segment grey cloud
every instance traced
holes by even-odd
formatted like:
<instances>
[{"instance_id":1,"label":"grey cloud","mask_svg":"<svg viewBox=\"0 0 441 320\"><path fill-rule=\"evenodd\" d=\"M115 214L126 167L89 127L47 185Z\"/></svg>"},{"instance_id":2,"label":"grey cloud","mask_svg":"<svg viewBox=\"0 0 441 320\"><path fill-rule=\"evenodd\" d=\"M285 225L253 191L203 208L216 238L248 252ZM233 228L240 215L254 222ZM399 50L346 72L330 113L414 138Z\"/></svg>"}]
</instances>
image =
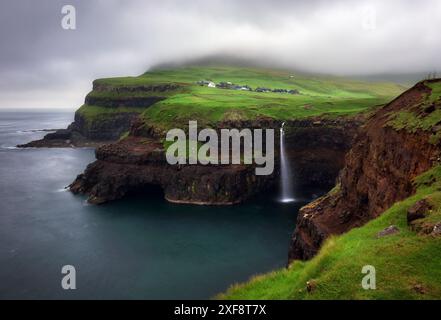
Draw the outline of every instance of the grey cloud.
<instances>
[{"instance_id":1,"label":"grey cloud","mask_svg":"<svg viewBox=\"0 0 441 320\"><path fill-rule=\"evenodd\" d=\"M411 1L407 0L335 1L267 1L263 0L243 1L225 0L187 1L95 0L91 1L71 0L3 0L0 5L0 107L44 105L49 106L79 106L93 78L123 75L138 75L155 64L190 59L219 53L234 54L259 60L264 63L313 72L339 74L408 73L441 70L441 39L438 34L441 29L441 3L436 0ZM61 6L72 3L77 9L77 31L68 31L61 29ZM364 29L363 23L370 8L376 11L376 28Z\"/></svg>"}]
</instances>

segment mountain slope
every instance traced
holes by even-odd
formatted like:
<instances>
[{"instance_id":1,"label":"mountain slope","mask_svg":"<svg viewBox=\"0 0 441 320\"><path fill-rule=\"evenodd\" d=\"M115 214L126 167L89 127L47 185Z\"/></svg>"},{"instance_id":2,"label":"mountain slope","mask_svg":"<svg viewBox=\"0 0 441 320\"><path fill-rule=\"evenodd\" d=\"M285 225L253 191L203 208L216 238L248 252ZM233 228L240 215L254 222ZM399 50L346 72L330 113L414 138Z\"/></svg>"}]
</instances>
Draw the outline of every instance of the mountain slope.
<instances>
[{"instance_id":1,"label":"mountain slope","mask_svg":"<svg viewBox=\"0 0 441 320\"><path fill-rule=\"evenodd\" d=\"M441 167L438 166L414 180L418 190L415 195L395 204L378 218L359 228L356 228L341 236L335 236L328 239L319 252L312 260L306 262L294 261L288 269L278 270L266 275L257 276L245 284L232 286L226 293L217 297L224 299L439 299L441 295L441 235L433 230L435 225L441 226ZM428 199L433 207L426 217L417 221L418 228L415 224L407 225L407 211L419 200ZM373 265L376 269L376 290L364 290L360 284L365 275L361 272L364 265ZM396 226L400 232L384 237L377 237L378 233L392 225Z\"/></svg>"},{"instance_id":2,"label":"mountain slope","mask_svg":"<svg viewBox=\"0 0 441 320\"><path fill-rule=\"evenodd\" d=\"M413 193L412 179L438 163L440 158L441 101L439 89L441 81L432 80L419 83L379 110L369 119L354 142L352 148L346 156L346 164L340 175L340 182L335 192L316 201L300 210L290 250L290 259L307 259L313 256L325 238L333 234L340 234L354 227L359 226L376 217L398 200L404 199Z\"/></svg>"},{"instance_id":3,"label":"mountain slope","mask_svg":"<svg viewBox=\"0 0 441 320\"><path fill-rule=\"evenodd\" d=\"M199 120L207 125L213 125L218 122L231 119L252 120L261 117L266 117L283 120L309 117L326 114L330 116L352 114L359 112L376 105L383 104L403 91L404 87L391 83L374 83L355 81L334 77L312 77L285 71L264 69L231 67L196 66L152 71L138 77L103 79L96 81L97 86L105 88L117 88L121 86L145 86L172 83L176 86L174 90L161 93L163 98L143 112L143 118L154 126L168 129L173 124L185 125L189 119ZM254 90L258 88L298 90L300 94L290 94L221 89L197 85L197 81L211 81L217 84L229 82L239 86L249 86Z\"/></svg>"},{"instance_id":4,"label":"mountain slope","mask_svg":"<svg viewBox=\"0 0 441 320\"><path fill-rule=\"evenodd\" d=\"M231 289L226 296L232 298L256 298L260 297L291 298L432 298L441 296L441 284L439 271L441 266L441 229L440 201L441 197L441 144L440 140L441 122L441 79L421 82L373 114L361 130L346 158L346 164L340 175L339 182L333 190L300 210L290 249L290 260L294 261L289 269L253 280L248 284ZM366 291L360 288L361 270L364 265L375 265L382 286L375 291ZM385 237L378 237L379 232L393 225L400 231ZM305 292L306 281L310 281L309 292ZM295 259L311 259L308 263L300 262ZM334 236L352 230L341 236Z\"/></svg>"},{"instance_id":5,"label":"mountain slope","mask_svg":"<svg viewBox=\"0 0 441 320\"><path fill-rule=\"evenodd\" d=\"M263 118L271 120L293 120L320 116L330 118L338 116L355 114L385 103L403 91L404 87L393 83L367 82L348 80L343 78L305 75L286 71L260 68L229 66L198 65L192 66L171 67L164 69L155 69L137 77L127 77L100 79L94 81L92 91L85 97L85 104L75 112L75 120L69 128L49 135L45 139L25 145L24 147L32 147L86 145L91 142L115 141L128 132L134 120L138 119L139 130L147 130L158 135L164 135L166 130L176 127L186 128L189 120L196 120L203 126L216 127L222 122L252 120ZM240 87L245 86L251 87L252 91L215 88L197 84L205 80L218 84L225 83ZM276 92L294 90L295 94ZM265 88L266 92L255 92L259 88Z\"/></svg>"}]
</instances>

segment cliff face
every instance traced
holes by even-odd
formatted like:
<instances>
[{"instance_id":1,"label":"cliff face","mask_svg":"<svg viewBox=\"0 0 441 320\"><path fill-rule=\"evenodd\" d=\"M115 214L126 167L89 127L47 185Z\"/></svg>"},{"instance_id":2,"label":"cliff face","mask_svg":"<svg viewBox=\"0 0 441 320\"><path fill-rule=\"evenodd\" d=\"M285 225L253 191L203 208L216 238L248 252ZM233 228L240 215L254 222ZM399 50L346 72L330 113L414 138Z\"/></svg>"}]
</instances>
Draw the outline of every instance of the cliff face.
<instances>
[{"instance_id":1,"label":"cliff face","mask_svg":"<svg viewBox=\"0 0 441 320\"><path fill-rule=\"evenodd\" d=\"M139 115L137 112L130 112L116 113L109 117L103 117L98 120L88 120L86 116L79 112L75 112L75 121L67 128L71 133L70 140L78 141L82 140L101 141L101 142L118 140L121 135L129 130L132 123Z\"/></svg>"},{"instance_id":2,"label":"cliff face","mask_svg":"<svg viewBox=\"0 0 441 320\"><path fill-rule=\"evenodd\" d=\"M256 176L254 167L249 165L208 165L170 165L166 162L164 148L160 142L163 135L139 121L134 121L130 136L116 143L102 146L96 150L97 161L90 165L71 185L71 190L75 193L87 194L91 203L101 203L122 198L130 192L140 190L149 185L157 185L163 190L165 198L170 202L199 204L224 205L239 203L257 194L274 187L278 181L278 158L275 159L276 168L271 176ZM286 126L289 130L286 141L287 149L291 149L290 155L292 164L296 167L296 180L301 182L298 187L317 185L325 188L334 184L337 174L342 167L344 156L348 149L359 125L358 121L340 120L323 121L309 120L287 122ZM270 119L260 119L252 121L220 123L218 128L279 128L281 123ZM274 147L278 150L278 144Z\"/></svg>"},{"instance_id":3,"label":"cliff face","mask_svg":"<svg viewBox=\"0 0 441 320\"><path fill-rule=\"evenodd\" d=\"M140 113L154 104L165 99L170 92L175 92L183 88L175 84L135 85L128 86L103 84L98 81L94 81L93 86L93 90L85 97L85 103L80 109L75 112L74 122L70 124L67 129L61 129L47 135L42 139L18 146L23 148L30 147L55 147L88 146L96 147L108 142L116 141L125 133L129 131L133 123L138 117Z\"/></svg>"},{"instance_id":4,"label":"cliff face","mask_svg":"<svg viewBox=\"0 0 441 320\"><path fill-rule=\"evenodd\" d=\"M321 120L317 119L298 121L291 121L287 123L287 131L285 134L286 153L290 161L293 176L291 178L295 183L297 190L317 188L324 190L330 190L335 184L338 174L344 165L344 158L351 146L354 138L363 122L363 117L358 119L349 119Z\"/></svg>"},{"instance_id":5,"label":"cliff face","mask_svg":"<svg viewBox=\"0 0 441 320\"><path fill-rule=\"evenodd\" d=\"M210 165L206 166L198 165L169 165L166 161L163 146L155 140L138 137L130 137L117 143L103 146L97 149L96 153L97 161L89 165L83 174L79 175L70 187L72 192L88 194L90 203L98 204L113 200L119 199L132 192L140 190L151 185L159 186L163 190L165 198L170 202L198 204L225 205L238 203L271 186L273 182L274 176L256 176L252 166L237 165L221 166Z\"/></svg>"},{"instance_id":6,"label":"cliff face","mask_svg":"<svg viewBox=\"0 0 441 320\"><path fill-rule=\"evenodd\" d=\"M376 217L398 200L402 200L412 194L414 190L412 179L429 169L440 160L440 144L431 138L438 133L440 121L436 122L434 115L441 110L441 101L431 98L432 90L427 82L422 82L406 92L371 116L366 123L355 140L352 148L346 156L344 169L341 171L337 187L323 197L302 208L298 216L296 228L292 238L289 254L289 260L300 259L308 259L315 255L325 239L332 234L340 234L363 224ZM404 115L414 115L413 119L415 123L410 131L408 122L400 127L397 122Z\"/></svg>"}]
</instances>

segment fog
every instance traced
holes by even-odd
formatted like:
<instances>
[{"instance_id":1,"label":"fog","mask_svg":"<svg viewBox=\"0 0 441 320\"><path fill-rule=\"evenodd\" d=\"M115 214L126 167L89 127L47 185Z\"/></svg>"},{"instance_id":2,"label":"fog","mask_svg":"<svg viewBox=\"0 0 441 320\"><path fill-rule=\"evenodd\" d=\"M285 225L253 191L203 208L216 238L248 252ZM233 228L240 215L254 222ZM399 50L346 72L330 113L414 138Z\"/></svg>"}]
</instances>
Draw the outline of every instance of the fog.
<instances>
[{"instance_id":1,"label":"fog","mask_svg":"<svg viewBox=\"0 0 441 320\"><path fill-rule=\"evenodd\" d=\"M421 74L441 70L441 36L441 2L436 0L410 1L406 0L370 1L290 1L233 1L227 0L186 1L96 0L92 1L24 0L3 0L0 4L0 108L46 107L51 108L74 108L80 106L94 78L115 76L138 75L158 64L182 62L207 57L236 57L250 63L323 74L354 75L361 77L396 74ZM76 8L76 30L63 30L61 8L68 3Z\"/></svg>"}]
</instances>

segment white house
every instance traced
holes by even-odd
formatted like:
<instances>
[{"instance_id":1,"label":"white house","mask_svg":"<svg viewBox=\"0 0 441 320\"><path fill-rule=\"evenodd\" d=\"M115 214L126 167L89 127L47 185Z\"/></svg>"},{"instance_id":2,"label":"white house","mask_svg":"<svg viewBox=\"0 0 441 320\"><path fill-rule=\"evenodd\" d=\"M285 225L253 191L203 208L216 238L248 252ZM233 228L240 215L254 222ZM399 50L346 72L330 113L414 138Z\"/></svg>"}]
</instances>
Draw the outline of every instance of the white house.
<instances>
[{"instance_id":1,"label":"white house","mask_svg":"<svg viewBox=\"0 0 441 320\"><path fill-rule=\"evenodd\" d=\"M215 83L210 81L210 83L209 81L207 86L213 88L217 87L216 86L216 84Z\"/></svg>"}]
</instances>

